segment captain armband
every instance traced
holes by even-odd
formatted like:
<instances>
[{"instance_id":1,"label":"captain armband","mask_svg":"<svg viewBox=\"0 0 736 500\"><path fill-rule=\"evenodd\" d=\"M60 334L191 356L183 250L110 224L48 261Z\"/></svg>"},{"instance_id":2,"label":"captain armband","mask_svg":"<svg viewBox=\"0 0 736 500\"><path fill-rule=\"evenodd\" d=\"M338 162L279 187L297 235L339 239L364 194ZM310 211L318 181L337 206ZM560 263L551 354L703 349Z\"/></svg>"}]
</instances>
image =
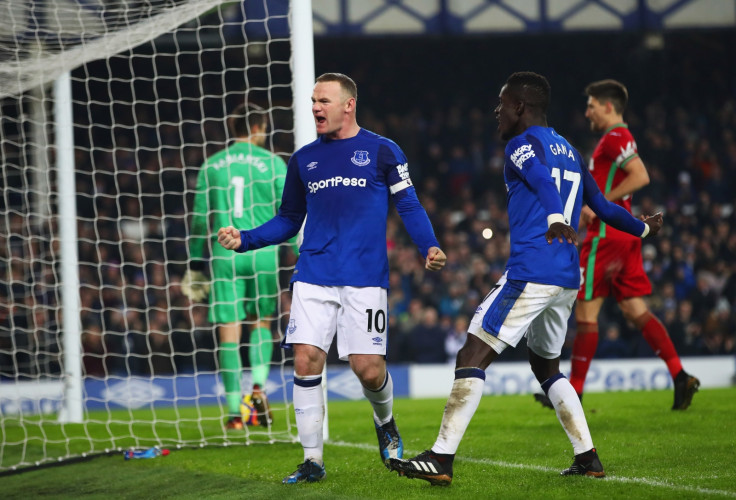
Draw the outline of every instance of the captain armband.
<instances>
[{"instance_id":1,"label":"captain armband","mask_svg":"<svg viewBox=\"0 0 736 500\"><path fill-rule=\"evenodd\" d=\"M392 185L389 187L391 195L392 194L393 195L413 185L411 180L408 178L406 179L401 181L397 183Z\"/></svg>"}]
</instances>

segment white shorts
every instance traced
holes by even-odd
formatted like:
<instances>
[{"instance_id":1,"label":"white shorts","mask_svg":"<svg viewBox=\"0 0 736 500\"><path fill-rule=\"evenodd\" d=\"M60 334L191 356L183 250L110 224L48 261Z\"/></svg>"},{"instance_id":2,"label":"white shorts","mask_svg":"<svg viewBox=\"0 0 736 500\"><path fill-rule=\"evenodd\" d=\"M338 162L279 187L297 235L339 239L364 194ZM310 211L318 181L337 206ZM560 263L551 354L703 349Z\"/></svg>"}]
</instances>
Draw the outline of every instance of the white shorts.
<instances>
[{"instance_id":1,"label":"white shorts","mask_svg":"<svg viewBox=\"0 0 736 500\"><path fill-rule=\"evenodd\" d=\"M349 354L372 354L385 355L387 351L388 329L387 289L377 287L324 286L301 282L294 282L290 317L283 345L288 346L292 344L309 344L328 352L336 333L338 357L342 360L347 360Z\"/></svg>"},{"instance_id":2,"label":"white shorts","mask_svg":"<svg viewBox=\"0 0 736 500\"><path fill-rule=\"evenodd\" d=\"M559 357L566 338L568 320L577 294L577 290L555 286L515 280L508 280L505 273L496 285L481 303L471 321L468 331L490 345L494 342L488 338L493 337L515 347L526 334L528 347L539 356L548 359Z\"/></svg>"}]
</instances>

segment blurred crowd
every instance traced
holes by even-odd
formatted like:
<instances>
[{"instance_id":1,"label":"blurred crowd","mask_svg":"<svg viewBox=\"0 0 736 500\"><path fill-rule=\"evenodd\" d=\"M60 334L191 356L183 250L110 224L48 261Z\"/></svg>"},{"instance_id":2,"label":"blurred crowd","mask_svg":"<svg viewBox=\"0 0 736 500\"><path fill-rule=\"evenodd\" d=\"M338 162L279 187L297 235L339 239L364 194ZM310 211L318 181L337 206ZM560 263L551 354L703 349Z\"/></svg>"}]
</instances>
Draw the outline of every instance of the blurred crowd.
<instances>
[{"instance_id":1,"label":"blurred crowd","mask_svg":"<svg viewBox=\"0 0 736 500\"><path fill-rule=\"evenodd\" d=\"M197 173L204 159L228 144L223 122L202 119L202 109L196 100L185 100L172 107L170 120L161 115L167 108L140 104L114 127L83 126L90 145L76 150L80 307L85 374L91 376L215 371L217 341L204 304L191 304L178 287L187 265L187 224ZM509 245L503 174L503 145L495 135L494 93L478 100L426 90L402 108L372 105L387 88L366 85L365 102L359 106L358 119L361 126L395 140L408 156L411 176L449 261L442 273L425 273L422 260L394 210L388 218L388 248L391 269L389 362L452 363L477 305L504 271ZM633 197L634 214L665 212L665 230L643 245L644 263L655 290L648 301L653 312L664 322L681 356L736 353L736 217L733 194L736 190L736 83L729 74L715 74L710 92L689 93L702 76L684 66L677 87L670 88L666 97L631 106L626 116L652 183ZM37 224L27 215L27 192L5 185L0 235L0 378L58 374L61 324L58 229L53 221ZM599 358L626 358L653 355L634 327L626 322L610 298L600 316ZM575 82L580 89L571 99L556 98L552 79L554 113L549 123L589 157L598 138L588 130L581 91L587 82ZM288 280L296 257L284 247L279 335L289 318ZM292 150L285 133L271 143L279 154ZM505 350L501 360L526 359L525 348ZM647 84L627 82L632 96ZM13 157L12 146L3 141L4 158ZM359 86L372 77L355 71ZM568 341L575 336L575 323L571 319ZM285 355L276 348L274 363Z\"/></svg>"},{"instance_id":2,"label":"blurred crowd","mask_svg":"<svg viewBox=\"0 0 736 500\"><path fill-rule=\"evenodd\" d=\"M634 196L634 214L664 212L666 228L658 237L645 241L643 252L645 268L654 286L649 307L665 324L680 355L734 354L736 337L736 241L734 205L736 185L736 99L732 97L721 102L721 112L711 116L683 108L669 109L657 102L628 114L630 126L651 179L651 184ZM505 190L502 174L503 145L483 138L493 137L493 126L484 110L453 108L426 121L411 116L374 124L391 138L419 122L427 127L420 135L427 141L417 149L419 165L434 165L414 181L449 260L446 269L437 275L425 273L395 214L390 225L390 251L392 266L390 304L395 327L393 339L400 358L420 362L453 359L464 328L479 303L503 272L509 252L508 223L504 208ZM598 357L620 358L653 355L637 330L624 319L610 298L600 317L601 340ZM597 139L589 131L583 115L584 99L580 99L579 110L568 133L585 157L589 157ZM444 129L434 137L428 132L453 123L453 116L462 116L465 132L449 139ZM418 339L431 339L435 346L446 340L445 352L430 349ZM524 348L504 352L504 358L523 359L526 355ZM570 341L575 335L574 319L570 325Z\"/></svg>"}]
</instances>

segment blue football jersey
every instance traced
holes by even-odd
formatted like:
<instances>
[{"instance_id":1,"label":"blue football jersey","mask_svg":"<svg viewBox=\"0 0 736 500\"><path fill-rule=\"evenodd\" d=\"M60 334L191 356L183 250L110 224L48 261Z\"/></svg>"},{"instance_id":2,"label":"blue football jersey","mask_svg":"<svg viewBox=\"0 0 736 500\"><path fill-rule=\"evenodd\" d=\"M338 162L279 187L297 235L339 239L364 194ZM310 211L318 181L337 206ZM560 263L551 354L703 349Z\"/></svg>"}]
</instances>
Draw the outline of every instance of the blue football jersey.
<instances>
[{"instance_id":1,"label":"blue football jersey","mask_svg":"<svg viewBox=\"0 0 736 500\"><path fill-rule=\"evenodd\" d=\"M299 257L291 280L329 286L376 286L388 288L389 274L386 238L386 230L389 200L392 196L410 235L424 257L431 246L439 246L426 213L419 202L409 176L407 160L403 152L393 141L361 128L355 137L332 141L322 136L293 154L288 164L281 207L276 218L255 229L241 232L242 250L253 249L282 241L297 231L306 216L302 245L299 250Z\"/></svg>"},{"instance_id":2,"label":"blue football jersey","mask_svg":"<svg viewBox=\"0 0 736 500\"><path fill-rule=\"evenodd\" d=\"M561 244L556 240L549 244L544 236L548 228L547 216L554 213L563 214L566 222L574 228L578 227L583 198L585 166L580 154L561 136L550 127L532 126L508 142L505 151L504 177L508 193L507 202L510 231L510 255L507 265L508 278L577 289L580 283L579 257L576 246L566 242Z\"/></svg>"}]
</instances>

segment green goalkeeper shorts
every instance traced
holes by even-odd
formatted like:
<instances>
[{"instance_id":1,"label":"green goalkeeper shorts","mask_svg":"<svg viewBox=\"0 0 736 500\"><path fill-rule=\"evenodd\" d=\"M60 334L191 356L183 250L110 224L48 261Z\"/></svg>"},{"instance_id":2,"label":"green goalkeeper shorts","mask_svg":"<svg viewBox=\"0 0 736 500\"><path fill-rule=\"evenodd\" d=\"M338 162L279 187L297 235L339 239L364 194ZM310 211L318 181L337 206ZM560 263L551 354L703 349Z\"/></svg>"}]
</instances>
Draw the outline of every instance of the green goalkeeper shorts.
<instances>
[{"instance_id":1,"label":"green goalkeeper shorts","mask_svg":"<svg viewBox=\"0 0 736 500\"><path fill-rule=\"evenodd\" d=\"M248 316L255 316L259 319L274 318L279 298L279 285L278 266L279 260L278 245L241 254L220 248L214 248L211 264L213 281L211 290L209 318L212 323L230 323L243 320Z\"/></svg>"}]
</instances>

